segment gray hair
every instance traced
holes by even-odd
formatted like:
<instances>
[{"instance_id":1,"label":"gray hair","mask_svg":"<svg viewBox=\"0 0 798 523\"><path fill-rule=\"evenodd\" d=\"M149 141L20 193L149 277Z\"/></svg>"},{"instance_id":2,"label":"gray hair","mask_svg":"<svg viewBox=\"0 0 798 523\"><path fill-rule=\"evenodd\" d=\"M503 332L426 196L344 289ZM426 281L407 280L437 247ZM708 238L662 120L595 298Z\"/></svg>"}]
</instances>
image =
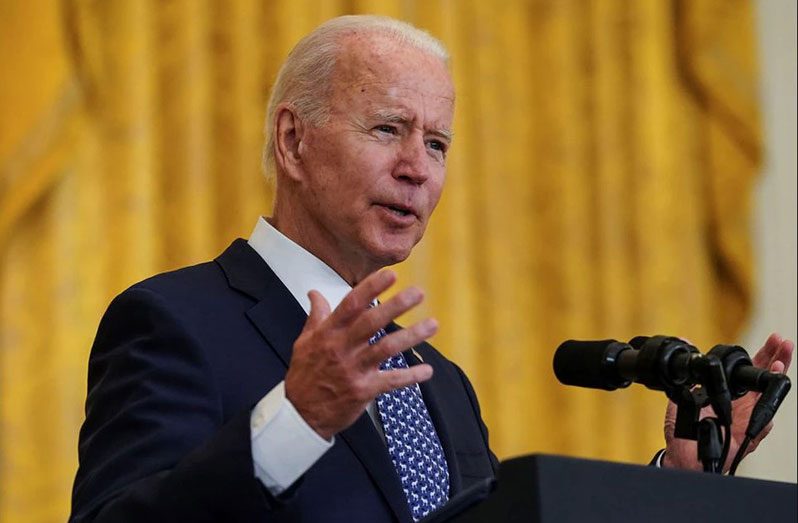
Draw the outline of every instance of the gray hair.
<instances>
[{"instance_id":1,"label":"gray hair","mask_svg":"<svg viewBox=\"0 0 798 523\"><path fill-rule=\"evenodd\" d=\"M262 155L263 168L268 177L275 167L273 130L276 106L288 100L296 110L298 115L306 124L316 126L324 124L329 116L329 90L336 60L341 49L341 40L343 36L360 32L381 34L389 37L398 43L411 46L438 58L446 64L449 59L448 52L442 43L428 33L405 22L383 16L371 15L350 15L334 18L322 24L296 44L279 71L269 98L264 132L266 140Z\"/></svg>"}]
</instances>

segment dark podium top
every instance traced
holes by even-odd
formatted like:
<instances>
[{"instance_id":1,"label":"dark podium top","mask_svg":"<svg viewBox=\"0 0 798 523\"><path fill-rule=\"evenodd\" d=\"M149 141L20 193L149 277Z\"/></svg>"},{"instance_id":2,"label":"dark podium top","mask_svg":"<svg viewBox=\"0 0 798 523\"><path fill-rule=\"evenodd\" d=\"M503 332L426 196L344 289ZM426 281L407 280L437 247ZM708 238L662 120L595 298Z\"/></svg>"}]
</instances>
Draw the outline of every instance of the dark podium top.
<instances>
[{"instance_id":1,"label":"dark podium top","mask_svg":"<svg viewBox=\"0 0 798 523\"><path fill-rule=\"evenodd\" d=\"M782 522L798 522L798 484L785 483L598 461L543 455L530 455L501 462L497 488L490 494L485 490L472 493L472 498L488 498L474 506L475 500L451 500L460 503L461 512L454 514L441 514L428 521L449 521L458 523L497 522L566 523L639 521L649 523L698 522L748 523L765 521Z\"/></svg>"}]
</instances>

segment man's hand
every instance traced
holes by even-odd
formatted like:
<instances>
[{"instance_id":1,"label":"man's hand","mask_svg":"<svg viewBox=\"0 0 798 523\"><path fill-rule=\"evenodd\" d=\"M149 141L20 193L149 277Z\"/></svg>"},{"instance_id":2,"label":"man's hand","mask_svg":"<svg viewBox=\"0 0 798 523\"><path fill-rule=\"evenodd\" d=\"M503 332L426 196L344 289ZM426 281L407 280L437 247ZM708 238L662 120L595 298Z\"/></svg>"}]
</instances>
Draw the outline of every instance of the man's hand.
<instances>
[{"instance_id":1,"label":"man's hand","mask_svg":"<svg viewBox=\"0 0 798 523\"><path fill-rule=\"evenodd\" d=\"M332 436L353 424L372 400L381 393L427 380L432 376L432 367L426 364L384 372L377 370L382 361L427 339L437 331L437 321L427 319L381 338L372 346L367 341L380 329L402 314L418 305L423 299L423 293L417 288L407 288L377 307L369 307L372 301L396 282L396 275L390 271L382 271L370 275L356 286L332 313L328 303L318 291L310 291L311 310L302 332L293 347L293 354L285 380L286 396L306 422L322 437L329 440Z\"/></svg>"},{"instance_id":2,"label":"man's hand","mask_svg":"<svg viewBox=\"0 0 798 523\"><path fill-rule=\"evenodd\" d=\"M696 441L674 438L674 432L677 408L673 402L669 402L666 413L664 426L666 445L666 453L662 461L663 466L669 467L698 470L702 470L702 465L698 459ZM790 365L794 349L794 342L786 340L773 333L767 340L764 346L754 355L752 362L755 367L768 369L774 373L785 373ZM745 431L753 409L760 395L759 393L749 392L744 396L734 401L732 405L732 436L728 458L723 467L724 472L728 469L745 435ZM771 421L751 443L747 449L746 455L755 450L758 445L767 435L774 425ZM701 411L701 418L714 415L711 407L707 407Z\"/></svg>"}]
</instances>

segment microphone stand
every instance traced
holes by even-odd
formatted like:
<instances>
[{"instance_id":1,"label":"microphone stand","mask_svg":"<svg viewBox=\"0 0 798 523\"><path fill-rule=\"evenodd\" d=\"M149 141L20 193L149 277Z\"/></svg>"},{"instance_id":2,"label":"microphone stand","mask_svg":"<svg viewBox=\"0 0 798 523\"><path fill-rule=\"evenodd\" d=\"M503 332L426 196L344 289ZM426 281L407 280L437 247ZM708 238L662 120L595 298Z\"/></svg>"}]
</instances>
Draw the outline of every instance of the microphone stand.
<instances>
[{"instance_id":1,"label":"microphone stand","mask_svg":"<svg viewBox=\"0 0 798 523\"><path fill-rule=\"evenodd\" d=\"M721 424L716 417L708 417L698 421L701 409L710 404L710 399L703 387L696 387L691 390L689 386L679 386L666 391L667 396L677 404L677 413L674 433L674 437L697 441L698 458L702 463L704 472L715 473L722 473L723 467L722 459L723 447L720 429ZM727 439L731 434L726 434Z\"/></svg>"},{"instance_id":2,"label":"microphone stand","mask_svg":"<svg viewBox=\"0 0 798 523\"><path fill-rule=\"evenodd\" d=\"M722 466L723 452L720 429L720 424L717 418L713 417L708 417L701 420L698 424L698 456L702 463L704 472L715 473L717 474L722 473Z\"/></svg>"},{"instance_id":3,"label":"microphone stand","mask_svg":"<svg viewBox=\"0 0 798 523\"><path fill-rule=\"evenodd\" d=\"M675 437L698 441L698 456L707 472L721 473L731 444L731 396L724 367L720 358L714 355L700 356L698 349L678 338L663 336L631 339L630 344L639 351L635 366L638 381L650 388L662 390L678 405L675 433ZM699 421L701 408L711 404L717 417ZM722 437L721 425L725 429ZM698 383L702 387L693 387Z\"/></svg>"}]
</instances>

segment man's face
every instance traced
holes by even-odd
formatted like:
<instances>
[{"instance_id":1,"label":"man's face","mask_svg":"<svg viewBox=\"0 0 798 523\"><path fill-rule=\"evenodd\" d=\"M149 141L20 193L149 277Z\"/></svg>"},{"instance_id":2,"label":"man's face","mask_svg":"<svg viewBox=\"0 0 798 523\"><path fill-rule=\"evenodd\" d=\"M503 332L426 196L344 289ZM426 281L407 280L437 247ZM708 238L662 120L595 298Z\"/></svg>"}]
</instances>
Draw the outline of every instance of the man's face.
<instances>
[{"instance_id":1,"label":"man's face","mask_svg":"<svg viewBox=\"0 0 798 523\"><path fill-rule=\"evenodd\" d=\"M431 214L439 200L445 176L445 159L450 140L454 98L453 86L445 65L436 58L410 47L402 47L382 37L356 35L348 38L333 75L329 121L319 127L305 129L301 149L305 213L317 245L305 246L336 258L335 265L351 266L354 272L365 266L372 270L404 260L423 235Z\"/></svg>"}]
</instances>

